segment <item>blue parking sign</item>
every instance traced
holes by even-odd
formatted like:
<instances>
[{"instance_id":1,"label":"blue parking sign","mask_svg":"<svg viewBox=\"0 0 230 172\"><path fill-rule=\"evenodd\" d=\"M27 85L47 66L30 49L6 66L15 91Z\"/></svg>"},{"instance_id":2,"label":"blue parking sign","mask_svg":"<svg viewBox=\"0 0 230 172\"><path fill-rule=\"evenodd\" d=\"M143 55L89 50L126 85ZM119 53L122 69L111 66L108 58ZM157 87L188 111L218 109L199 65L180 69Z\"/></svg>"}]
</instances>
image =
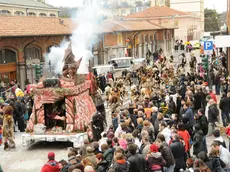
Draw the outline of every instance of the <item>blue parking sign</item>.
<instances>
[{"instance_id":1,"label":"blue parking sign","mask_svg":"<svg viewBox=\"0 0 230 172\"><path fill-rule=\"evenodd\" d=\"M204 44L204 50L207 51L213 50L213 41L205 41Z\"/></svg>"}]
</instances>

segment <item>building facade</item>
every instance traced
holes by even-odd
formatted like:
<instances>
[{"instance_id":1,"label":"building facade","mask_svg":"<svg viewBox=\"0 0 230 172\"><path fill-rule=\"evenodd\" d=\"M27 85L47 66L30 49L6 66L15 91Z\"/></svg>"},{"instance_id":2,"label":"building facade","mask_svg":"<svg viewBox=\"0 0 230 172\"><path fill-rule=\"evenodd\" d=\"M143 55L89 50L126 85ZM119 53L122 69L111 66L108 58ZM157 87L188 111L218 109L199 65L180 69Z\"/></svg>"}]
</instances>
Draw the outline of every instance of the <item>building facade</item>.
<instances>
[{"instance_id":1,"label":"building facade","mask_svg":"<svg viewBox=\"0 0 230 172\"><path fill-rule=\"evenodd\" d=\"M193 40L196 39L200 39L200 38L202 34L202 26L200 22L200 17L187 13L180 11L175 10L164 6L155 6L138 13L132 14L124 18L127 20L137 20L135 21L142 20L151 20L161 26L168 25L172 25L176 27L175 34L175 39L179 39L185 41Z\"/></svg>"},{"instance_id":2,"label":"building facade","mask_svg":"<svg viewBox=\"0 0 230 172\"><path fill-rule=\"evenodd\" d=\"M152 0L150 1L151 3L151 7L158 6L163 6L170 7L170 0Z\"/></svg>"},{"instance_id":3,"label":"building facade","mask_svg":"<svg viewBox=\"0 0 230 172\"><path fill-rule=\"evenodd\" d=\"M43 18L39 17L21 16L0 16L1 25L0 26L0 74L0 81L7 82L17 80L21 87L24 88L25 81L29 81L31 83L37 83L37 69L45 64L45 54L50 52L50 48L53 46L59 46L63 39L68 39L72 35L72 31L75 27L70 19L51 18L47 17ZM149 51L153 52L157 49L161 48L169 52L173 49L174 37L174 31L175 27L170 25L164 26L160 26L151 21L139 21L117 20L112 20L102 23L103 32L99 33L99 42L94 47L92 51L94 56L94 65L107 64L110 59L116 57L123 57L127 56L134 57L146 57L146 53Z\"/></svg>"},{"instance_id":4,"label":"building facade","mask_svg":"<svg viewBox=\"0 0 230 172\"><path fill-rule=\"evenodd\" d=\"M49 5L44 3L43 1L39 2L41 1L25 0L13 0L9 1L5 0L0 0L0 15L20 16L28 16L47 17L57 17L59 16L59 12L60 10Z\"/></svg>"},{"instance_id":5,"label":"building facade","mask_svg":"<svg viewBox=\"0 0 230 172\"><path fill-rule=\"evenodd\" d=\"M53 18L46 17L46 18L37 17L21 16L0 16L1 25L0 26L0 38L0 81L4 81L4 82L16 80L20 83L21 87L23 88L27 79L31 83L35 83L36 66L40 66L44 65L45 58L44 54L49 52L52 46L59 46L60 42L65 38L63 37L68 37L72 32L70 19L65 19Z\"/></svg>"},{"instance_id":6,"label":"building facade","mask_svg":"<svg viewBox=\"0 0 230 172\"><path fill-rule=\"evenodd\" d=\"M145 58L148 51L153 52L160 49L160 48L164 50L165 55L171 55L174 45L174 31L176 27L172 25L162 26L156 24L152 21L110 21L105 23L106 26L114 26L109 28L114 31L113 32L105 34L103 38L103 49L105 52L103 58L105 64L113 58L126 56L140 58Z\"/></svg>"},{"instance_id":7,"label":"building facade","mask_svg":"<svg viewBox=\"0 0 230 172\"><path fill-rule=\"evenodd\" d=\"M182 0L184 1L178 0L170 0L170 7L176 10L180 10L181 11L187 12L199 18L200 18L200 25L201 33L200 37L202 37L204 32L204 0Z\"/></svg>"}]
</instances>

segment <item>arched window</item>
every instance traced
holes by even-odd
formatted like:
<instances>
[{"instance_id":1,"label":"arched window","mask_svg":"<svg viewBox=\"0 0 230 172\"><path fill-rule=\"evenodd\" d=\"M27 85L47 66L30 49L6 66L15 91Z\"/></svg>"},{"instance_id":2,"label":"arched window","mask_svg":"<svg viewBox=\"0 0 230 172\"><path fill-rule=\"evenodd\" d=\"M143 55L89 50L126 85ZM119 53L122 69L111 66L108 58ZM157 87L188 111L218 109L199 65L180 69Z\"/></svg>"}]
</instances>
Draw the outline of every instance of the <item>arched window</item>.
<instances>
[{"instance_id":1,"label":"arched window","mask_svg":"<svg viewBox=\"0 0 230 172\"><path fill-rule=\"evenodd\" d=\"M31 46L26 47L25 52L26 58L29 59L41 59L41 55L40 50L36 47L31 45Z\"/></svg>"},{"instance_id":2,"label":"arched window","mask_svg":"<svg viewBox=\"0 0 230 172\"><path fill-rule=\"evenodd\" d=\"M47 47L46 52L49 53L51 52L51 48L54 47L60 47L58 45L54 44L55 45L51 45Z\"/></svg>"},{"instance_id":3,"label":"arched window","mask_svg":"<svg viewBox=\"0 0 230 172\"><path fill-rule=\"evenodd\" d=\"M30 12L29 11L28 16L36 16L36 13L32 12Z\"/></svg>"},{"instance_id":4,"label":"arched window","mask_svg":"<svg viewBox=\"0 0 230 172\"><path fill-rule=\"evenodd\" d=\"M39 16L42 17L46 17L48 15L45 13L40 13Z\"/></svg>"},{"instance_id":5,"label":"arched window","mask_svg":"<svg viewBox=\"0 0 230 172\"><path fill-rule=\"evenodd\" d=\"M7 10L0 10L0 15L11 15L11 12Z\"/></svg>"},{"instance_id":6,"label":"arched window","mask_svg":"<svg viewBox=\"0 0 230 172\"><path fill-rule=\"evenodd\" d=\"M48 15L51 17L57 17L55 16L57 15L53 14Z\"/></svg>"},{"instance_id":7,"label":"arched window","mask_svg":"<svg viewBox=\"0 0 230 172\"><path fill-rule=\"evenodd\" d=\"M25 15L24 12L21 11L17 11L13 14L16 16L24 16Z\"/></svg>"},{"instance_id":8,"label":"arched window","mask_svg":"<svg viewBox=\"0 0 230 172\"><path fill-rule=\"evenodd\" d=\"M8 49L4 49L0 51L0 64L12 63L16 62L16 53L13 51Z\"/></svg>"}]
</instances>

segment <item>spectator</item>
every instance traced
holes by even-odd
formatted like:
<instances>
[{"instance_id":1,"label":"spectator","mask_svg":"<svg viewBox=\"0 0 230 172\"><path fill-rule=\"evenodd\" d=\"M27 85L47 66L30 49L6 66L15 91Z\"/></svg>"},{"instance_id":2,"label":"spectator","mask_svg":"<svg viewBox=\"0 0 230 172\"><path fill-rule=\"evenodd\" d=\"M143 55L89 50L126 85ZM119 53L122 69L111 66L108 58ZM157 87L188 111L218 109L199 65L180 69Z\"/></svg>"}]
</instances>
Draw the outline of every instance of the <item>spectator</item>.
<instances>
[{"instance_id":1,"label":"spectator","mask_svg":"<svg viewBox=\"0 0 230 172\"><path fill-rule=\"evenodd\" d=\"M88 160L93 168L94 169L96 169L97 165L97 160L95 155L93 151L93 148L91 147L87 147L86 151L87 153L84 159Z\"/></svg>"},{"instance_id":2,"label":"spectator","mask_svg":"<svg viewBox=\"0 0 230 172\"><path fill-rule=\"evenodd\" d=\"M170 148L166 143L165 141L165 143L160 140L161 139L157 139L156 138L155 143L162 155L162 156L166 162L165 169L166 172L174 172L175 164L175 160L173 156L172 152Z\"/></svg>"},{"instance_id":3,"label":"spectator","mask_svg":"<svg viewBox=\"0 0 230 172\"><path fill-rule=\"evenodd\" d=\"M130 162L130 167L129 172L144 172L146 167L146 163L144 158L141 154L137 153L137 147L138 149L137 145L133 144L130 144L128 147L128 149L131 155L128 159L129 164Z\"/></svg>"},{"instance_id":4,"label":"spectator","mask_svg":"<svg viewBox=\"0 0 230 172\"><path fill-rule=\"evenodd\" d=\"M160 125L160 134L163 134L165 138L166 143L169 144L169 143L171 136L171 131L167 126L166 122L162 121L159 125Z\"/></svg>"},{"instance_id":5,"label":"spectator","mask_svg":"<svg viewBox=\"0 0 230 172\"><path fill-rule=\"evenodd\" d=\"M199 170L199 172L211 172L211 171L205 164L202 160L198 159L196 159L194 165L194 172L197 172L195 171Z\"/></svg>"},{"instance_id":6,"label":"spectator","mask_svg":"<svg viewBox=\"0 0 230 172\"><path fill-rule=\"evenodd\" d=\"M222 96L221 101L220 99L219 108L221 109L221 113L222 121L225 128L227 126L227 122L228 123L230 122L229 117L229 110L230 98L228 97L227 97L226 93L223 93Z\"/></svg>"},{"instance_id":7,"label":"spectator","mask_svg":"<svg viewBox=\"0 0 230 172\"><path fill-rule=\"evenodd\" d=\"M187 165L186 172L194 172L194 167L193 169L194 164L194 160L192 158L188 158L186 162L186 167Z\"/></svg>"},{"instance_id":8,"label":"spectator","mask_svg":"<svg viewBox=\"0 0 230 172\"><path fill-rule=\"evenodd\" d=\"M125 156L121 153L117 153L115 156L115 162L112 168L116 171L114 172L129 172L130 166L129 162L125 160Z\"/></svg>"},{"instance_id":9,"label":"spectator","mask_svg":"<svg viewBox=\"0 0 230 172\"><path fill-rule=\"evenodd\" d=\"M224 162L220 159L219 150L214 148L212 148L209 154L209 159L211 166L210 170L213 172L225 171L222 169L226 166Z\"/></svg>"},{"instance_id":10,"label":"spectator","mask_svg":"<svg viewBox=\"0 0 230 172\"><path fill-rule=\"evenodd\" d=\"M215 128L215 123L218 122L219 111L215 102L213 99L210 99L209 102L210 105L208 111L208 117L209 127L208 136L211 136Z\"/></svg>"},{"instance_id":11,"label":"spectator","mask_svg":"<svg viewBox=\"0 0 230 172\"><path fill-rule=\"evenodd\" d=\"M164 166L166 165L166 161L164 159L161 154L162 153L158 151L158 148L156 144L152 144L150 147L150 151L152 151L147 155L146 159L147 163L147 167L149 171L156 172L162 171Z\"/></svg>"},{"instance_id":12,"label":"spectator","mask_svg":"<svg viewBox=\"0 0 230 172\"><path fill-rule=\"evenodd\" d=\"M199 124L201 129L203 133L203 141L204 151L208 152L207 149L206 136L208 133L208 121L206 116L205 115L204 109L199 109L198 112L198 114L195 119L196 119L196 123L197 123Z\"/></svg>"},{"instance_id":13,"label":"spectator","mask_svg":"<svg viewBox=\"0 0 230 172\"><path fill-rule=\"evenodd\" d=\"M170 145L171 150L176 162L176 166L175 167L174 172L180 172L180 169L184 169L184 171L186 166L185 163L185 148L183 144L182 142L181 144L180 138L177 134L173 136L173 140L171 144Z\"/></svg>"},{"instance_id":14,"label":"spectator","mask_svg":"<svg viewBox=\"0 0 230 172\"><path fill-rule=\"evenodd\" d=\"M200 130L200 126L199 124L195 124L194 129L195 129L193 135L194 135L193 138L193 155L196 155L197 156L199 152L202 152L200 151L204 150L203 139L203 133L201 129Z\"/></svg>"},{"instance_id":15,"label":"spectator","mask_svg":"<svg viewBox=\"0 0 230 172\"><path fill-rule=\"evenodd\" d=\"M41 170L41 172L58 172L60 171L60 167L58 162L56 161L55 160L55 153L53 152L49 152L48 155L48 162L45 164L44 165Z\"/></svg>"},{"instance_id":16,"label":"spectator","mask_svg":"<svg viewBox=\"0 0 230 172\"><path fill-rule=\"evenodd\" d=\"M224 169L226 171L230 171L230 154L228 150L222 146L220 142L214 141L211 146L219 151L219 154L220 158L225 164L226 165Z\"/></svg>"},{"instance_id":17,"label":"spectator","mask_svg":"<svg viewBox=\"0 0 230 172\"><path fill-rule=\"evenodd\" d=\"M90 144L88 139L85 139L84 141L84 145L80 147L80 148L79 152L82 157L84 157L86 154L86 149Z\"/></svg>"},{"instance_id":18,"label":"spectator","mask_svg":"<svg viewBox=\"0 0 230 172\"><path fill-rule=\"evenodd\" d=\"M228 148L226 146L226 144L223 138L220 134L220 130L217 129L213 131L214 141L220 142L220 143L224 148Z\"/></svg>"}]
</instances>

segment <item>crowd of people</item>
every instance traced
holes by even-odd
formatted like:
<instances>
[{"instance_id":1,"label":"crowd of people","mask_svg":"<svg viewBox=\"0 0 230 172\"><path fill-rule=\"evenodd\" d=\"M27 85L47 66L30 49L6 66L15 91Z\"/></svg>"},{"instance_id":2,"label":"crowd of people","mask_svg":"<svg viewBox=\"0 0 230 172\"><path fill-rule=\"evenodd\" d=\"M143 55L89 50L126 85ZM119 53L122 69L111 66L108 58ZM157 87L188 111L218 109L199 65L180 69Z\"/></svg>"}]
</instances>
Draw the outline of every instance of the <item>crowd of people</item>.
<instances>
[{"instance_id":1,"label":"crowd of people","mask_svg":"<svg viewBox=\"0 0 230 172\"><path fill-rule=\"evenodd\" d=\"M230 171L230 155L225 138L221 135L225 133L230 138L229 112L230 104L230 93L229 86L230 82L227 77L224 57L212 57L208 73L202 68L202 64L197 64L197 60L192 55L189 66L188 59L184 53L181 63L175 71L174 68L174 57L172 56L168 59L164 57L159 53L157 59L155 55L150 57L154 63L142 67L136 71L123 71L122 76L114 79L106 75L106 85L103 89L106 105L110 109L112 125L106 128L98 113L93 116L92 127L95 134L92 140L86 139L79 150L73 148L68 151L68 160L55 161L53 152L48 153L48 162L42 167L42 172L45 172L56 168L56 171L67 172L77 171L82 172L175 172L183 171L195 172L215 172ZM207 137L213 143L207 143ZM221 127L221 120L225 128ZM222 96L219 101L220 92Z\"/></svg>"},{"instance_id":2,"label":"crowd of people","mask_svg":"<svg viewBox=\"0 0 230 172\"><path fill-rule=\"evenodd\" d=\"M110 73L105 76L101 77L99 86L105 98L105 106L109 109L111 117L107 114L107 118L111 118L111 124L107 128L100 113L96 113L92 118L92 124L93 138L86 139L80 149L71 148L68 152L68 159L59 161L56 161L54 152L48 152L48 160L41 169L41 172L135 172L178 172L183 171L194 172L215 172L230 171L230 154L227 146L229 143L222 136L223 132L230 138L230 119L229 115L230 107L230 81L226 72L226 61L223 53L220 57L213 56L210 62L208 71L203 68L202 64L197 63L197 58L191 53L190 64L186 53L182 54L181 64L175 67L175 61L178 57L171 56L169 59L163 56L163 50L149 55L150 62L135 71L124 70L121 76L116 78ZM30 114L32 99L30 98L13 97L9 96L1 105L0 111L3 122L3 133L5 150L16 147L13 139L14 131L14 124L18 124L19 130L23 132L25 129L25 124L20 122L25 121L25 114ZM207 144L207 137L213 140L211 144ZM222 120L224 128L219 126Z\"/></svg>"},{"instance_id":3,"label":"crowd of people","mask_svg":"<svg viewBox=\"0 0 230 172\"><path fill-rule=\"evenodd\" d=\"M14 149L16 145L15 146L14 137L14 133L18 131L21 132L25 132L26 126L26 124L29 119L30 115L32 112L33 101L31 96L29 95L25 95L23 91L15 84L9 88L7 92L2 92L2 96L3 95L0 99L0 146L3 142L4 146L4 150L8 151L6 150Z\"/></svg>"}]
</instances>

